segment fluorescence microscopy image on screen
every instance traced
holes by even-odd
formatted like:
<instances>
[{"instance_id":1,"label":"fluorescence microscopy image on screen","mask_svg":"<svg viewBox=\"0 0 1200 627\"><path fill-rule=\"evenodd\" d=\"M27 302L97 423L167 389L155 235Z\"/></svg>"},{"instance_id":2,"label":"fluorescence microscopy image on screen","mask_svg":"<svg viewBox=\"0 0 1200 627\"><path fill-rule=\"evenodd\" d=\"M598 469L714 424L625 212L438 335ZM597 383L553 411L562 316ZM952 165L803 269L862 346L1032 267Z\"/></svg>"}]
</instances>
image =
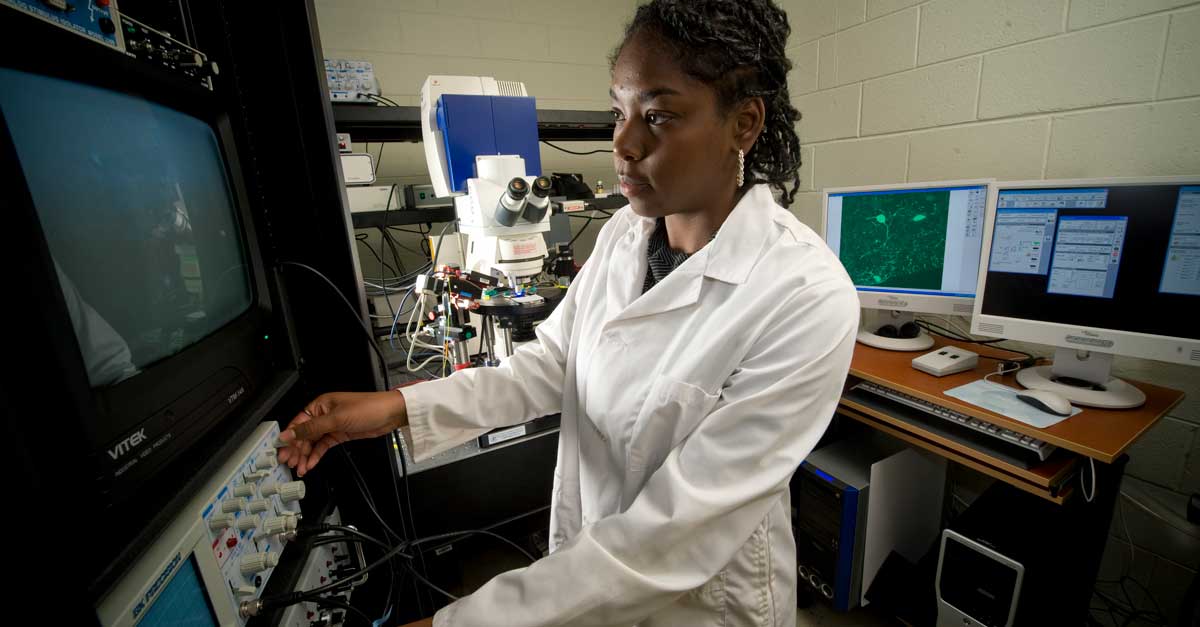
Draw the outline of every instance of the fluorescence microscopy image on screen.
<instances>
[{"instance_id":1,"label":"fluorescence microscopy image on screen","mask_svg":"<svg viewBox=\"0 0 1200 627\"><path fill-rule=\"evenodd\" d=\"M883 194L848 195L843 198L839 257L856 286L939 290L942 283L950 191L921 191Z\"/></svg>"}]
</instances>

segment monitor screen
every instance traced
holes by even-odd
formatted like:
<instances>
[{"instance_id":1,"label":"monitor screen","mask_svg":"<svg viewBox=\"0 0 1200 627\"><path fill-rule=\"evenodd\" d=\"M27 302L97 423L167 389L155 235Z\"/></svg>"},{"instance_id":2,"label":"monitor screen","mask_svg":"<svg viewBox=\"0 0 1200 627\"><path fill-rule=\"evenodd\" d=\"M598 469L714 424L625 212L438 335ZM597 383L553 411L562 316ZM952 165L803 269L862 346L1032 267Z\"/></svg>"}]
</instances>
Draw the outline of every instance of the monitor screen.
<instances>
[{"instance_id":1,"label":"monitor screen","mask_svg":"<svg viewBox=\"0 0 1200 627\"><path fill-rule=\"evenodd\" d=\"M988 187L983 185L828 193L826 209L826 241L841 261L857 288L866 291L972 298L975 292Z\"/></svg>"},{"instance_id":2,"label":"monitor screen","mask_svg":"<svg viewBox=\"0 0 1200 627\"><path fill-rule=\"evenodd\" d=\"M211 126L204 121L138 97L70 81L0 68L0 106L50 249L92 387L108 386L132 377L146 367L205 338L249 309L252 298L250 275L221 149Z\"/></svg>"},{"instance_id":3,"label":"monitor screen","mask_svg":"<svg viewBox=\"0 0 1200 627\"><path fill-rule=\"evenodd\" d=\"M1001 187L998 191L981 313L996 316L1200 340L1200 327L1195 322L1195 313L1200 307L1200 181L1193 185L1117 185L1019 189Z\"/></svg>"},{"instance_id":4,"label":"monitor screen","mask_svg":"<svg viewBox=\"0 0 1200 627\"><path fill-rule=\"evenodd\" d=\"M218 623L202 582L194 556L183 564L144 614L138 623L138 627L217 627Z\"/></svg>"}]
</instances>

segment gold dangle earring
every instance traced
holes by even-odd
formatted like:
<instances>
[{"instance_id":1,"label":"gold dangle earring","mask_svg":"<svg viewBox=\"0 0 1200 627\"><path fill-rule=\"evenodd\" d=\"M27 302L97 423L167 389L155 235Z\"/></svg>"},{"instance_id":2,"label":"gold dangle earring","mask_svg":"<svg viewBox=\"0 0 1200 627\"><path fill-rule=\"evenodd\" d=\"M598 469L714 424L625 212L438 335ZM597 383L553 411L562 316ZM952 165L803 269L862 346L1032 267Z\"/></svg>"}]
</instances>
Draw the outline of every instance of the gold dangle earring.
<instances>
[{"instance_id":1,"label":"gold dangle earring","mask_svg":"<svg viewBox=\"0 0 1200 627\"><path fill-rule=\"evenodd\" d=\"M744 183L744 151L741 149L738 150L738 169L736 177L736 182L737 188L741 188Z\"/></svg>"}]
</instances>

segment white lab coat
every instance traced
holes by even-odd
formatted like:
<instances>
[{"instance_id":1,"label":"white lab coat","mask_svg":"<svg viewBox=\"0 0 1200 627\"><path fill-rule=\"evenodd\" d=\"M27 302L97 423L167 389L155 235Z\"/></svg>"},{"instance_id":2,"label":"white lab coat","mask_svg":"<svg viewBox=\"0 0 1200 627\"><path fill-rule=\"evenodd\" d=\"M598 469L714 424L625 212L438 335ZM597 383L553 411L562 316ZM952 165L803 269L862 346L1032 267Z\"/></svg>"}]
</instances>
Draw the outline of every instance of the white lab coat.
<instances>
[{"instance_id":1,"label":"white lab coat","mask_svg":"<svg viewBox=\"0 0 1200 627\"><path fill-rule=\"evenodd\" d=\"M504 573L436 614L435 627L587 625L622 626L792 626L796 619L796 558L790 523L789 479L829 425L847 373L858 319L859 302L846 272L820 238L774 201L767 187L759 184L744 196L711 242L643 295L647 243L655 223L624 208L608 221L578 279L554 313L537 330L539 341L522 347L500 367L467 369L448 378L404 389L415 457L420 460L498 428L561 411L562 418L552 506L549 556L528 567Z\"/></svg>"}]
</instances>

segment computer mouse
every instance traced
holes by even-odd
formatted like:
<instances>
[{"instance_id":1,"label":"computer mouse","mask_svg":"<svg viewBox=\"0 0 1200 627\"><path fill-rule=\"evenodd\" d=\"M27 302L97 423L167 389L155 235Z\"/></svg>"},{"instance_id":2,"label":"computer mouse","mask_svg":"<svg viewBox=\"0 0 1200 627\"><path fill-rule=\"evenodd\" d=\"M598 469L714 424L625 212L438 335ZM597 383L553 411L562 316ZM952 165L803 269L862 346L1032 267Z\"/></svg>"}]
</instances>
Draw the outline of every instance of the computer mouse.
<instances>
[{"instance_id":1,"label":"computer mouse","mask_svg":"<svg viewBox=\"0 0 1200 627\"><path fill-rule=\"evenodd\" d=\"M1017 392L1016 398L1042 411L1059 416L1071 416L1072 407L1069 401L1064 397L1054 392L1037 389L1027 389Z\"/></svg>"}]
</instances>

